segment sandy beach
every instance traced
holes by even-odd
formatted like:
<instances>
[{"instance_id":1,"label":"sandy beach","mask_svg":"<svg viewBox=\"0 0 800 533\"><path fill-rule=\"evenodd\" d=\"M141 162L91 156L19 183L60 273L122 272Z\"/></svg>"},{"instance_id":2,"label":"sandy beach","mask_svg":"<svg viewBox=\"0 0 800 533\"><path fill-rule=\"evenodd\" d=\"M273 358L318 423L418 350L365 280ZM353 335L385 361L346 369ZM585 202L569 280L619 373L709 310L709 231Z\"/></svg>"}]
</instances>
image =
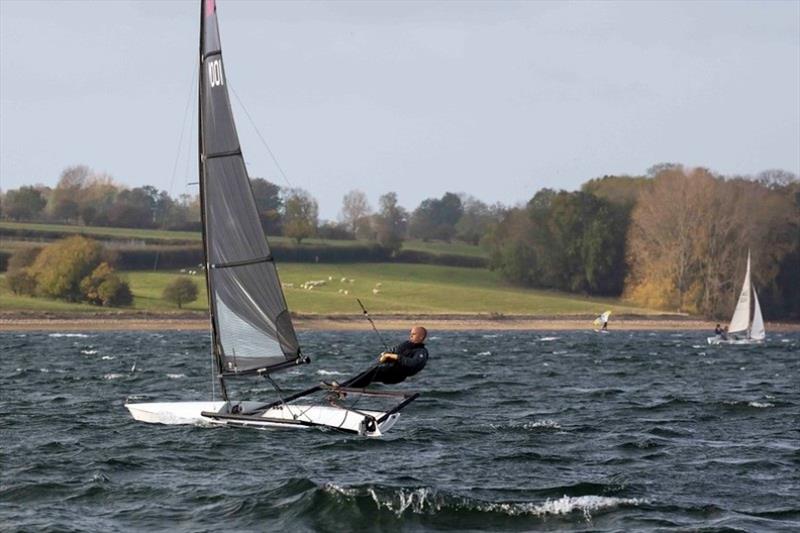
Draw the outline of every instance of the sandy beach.
<instances>
[{"instance_id":1,"label":"sandy beach","mask_svg":"<svg viewBox=\"0 0 800 533\"><path fill-rule=\"evenodd\" d=\"M168 330L203 331L209 328L207 315L200 313L96 313L76 314L25 312L0 312L0 331L151 331ZM382 330L404 330L417 323L433 330L577 330L592 328L592 316L552 316L467 314L459 315L379 315L371 315L377 327ZM610 330L713 330L715 323L704 319L677 315L644 316L640 315L617 315L610 323ZM366 330L372 328L362 315L322 315L301 314L292 316L297 330ZM767 331L800 331L800 323L767 323Z\"/></svg>"}]
</instances>

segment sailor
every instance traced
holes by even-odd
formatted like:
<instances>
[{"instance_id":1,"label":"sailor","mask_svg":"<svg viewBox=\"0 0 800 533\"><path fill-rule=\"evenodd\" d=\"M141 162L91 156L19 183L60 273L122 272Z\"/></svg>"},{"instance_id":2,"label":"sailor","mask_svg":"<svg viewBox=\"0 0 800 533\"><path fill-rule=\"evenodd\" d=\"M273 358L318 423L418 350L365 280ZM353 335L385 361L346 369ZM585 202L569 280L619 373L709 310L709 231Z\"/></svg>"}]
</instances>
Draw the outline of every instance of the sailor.
<instances>
[{"instance_id":1,"label":"sailor","mask_svg":"<svg viewBox=\"0 0 800 533\"><path fill-rule=\"evenodd\" d=\"M424 344L428 332L423 326L416 326L411 329L408 340L381 354L378 360L378 364L340 385L348 387L363 388L374 382L389 384L394 384L402 382L408 377L415 375L425 367L428 359L428 352Z\"/></svg>"},{"instance_id":2,"label":"sailor","mask_svg":"<svg viewBox=\"0 0 800 533\"><path fill-rule=\"evenodd\" d=\"M723 333L723 329L722 329L720 324L718 323L717 323L714 331L715 335L721 337Z\"/></svg>"}]
</instances>

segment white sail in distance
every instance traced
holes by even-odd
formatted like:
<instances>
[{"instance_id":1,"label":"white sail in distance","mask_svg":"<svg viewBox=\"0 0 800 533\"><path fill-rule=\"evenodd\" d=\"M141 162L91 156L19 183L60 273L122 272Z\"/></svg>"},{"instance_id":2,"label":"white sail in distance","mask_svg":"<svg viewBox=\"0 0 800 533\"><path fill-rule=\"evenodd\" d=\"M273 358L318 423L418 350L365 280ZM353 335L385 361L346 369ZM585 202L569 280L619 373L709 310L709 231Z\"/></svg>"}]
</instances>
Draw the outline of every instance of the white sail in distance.
<instances>
[{"instance_id":1,"label":"white sail in distance","mask_svg":"<svg viewBox=\"0 0 800 533\"><path fill-rule=\"evenodd\" d=\"M750 255L748 250L748 255L746 273L744 281L737 304L729 325L729 333L740 333L747 332L750 326L751 288L751 278Z\"/></svg>"},{"instance_id":2,"label":"white sail in distance","mask_svg":"<svg viewBox=\"0 0 800 533\"><path fill-rule=\"evenodd\" d=\"M750 332L750 338L756 340L763 340L766 336L762 313L755 288L753 288L754 308L754 316Z\"/></svg>"}]
</instances>

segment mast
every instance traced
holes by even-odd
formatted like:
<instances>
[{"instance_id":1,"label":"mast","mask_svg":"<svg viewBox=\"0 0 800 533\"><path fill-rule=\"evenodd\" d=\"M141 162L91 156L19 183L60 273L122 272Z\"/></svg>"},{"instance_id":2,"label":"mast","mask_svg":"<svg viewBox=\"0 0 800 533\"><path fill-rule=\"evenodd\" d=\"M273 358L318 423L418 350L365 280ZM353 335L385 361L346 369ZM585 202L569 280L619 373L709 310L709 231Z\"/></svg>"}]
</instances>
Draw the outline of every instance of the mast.
<instances>
[{"instance_id":1,"label":"mast","mask_svg":"<svg viewBox=\"0 0 800 533\"><path fill-rule=\"evenodd\" d=\"M200 138L199 142L203 240L214 356L220 379L224 377L270 373L305 361L300 355L300 349L269 244L263 230L237 133L227 86L215 0L202 0L199 89Z\"/></svg>"},{"instance_id":2,"label":"mast","mask_svg":"<svg viewBox=\"0 0 800 533\"><path fill-rule=\"evenodd\" d=\"M205 177L205 152L203 138L203 124L204 78L203 74L205 35L205 20L206 16L205 9L210 7L215 9L214 3L210 4L205 0L200 0L200 32L198 62L198 150L199 192L200 202L201 232L203 248L203 261L210 322L212 349L215 366L214 371L219 381L223 400L227 402L228 398L223 375L224 371L218 339L214 299L212 295L210 282L209 259L206 226Z\"/></svg>"}]
</instances>

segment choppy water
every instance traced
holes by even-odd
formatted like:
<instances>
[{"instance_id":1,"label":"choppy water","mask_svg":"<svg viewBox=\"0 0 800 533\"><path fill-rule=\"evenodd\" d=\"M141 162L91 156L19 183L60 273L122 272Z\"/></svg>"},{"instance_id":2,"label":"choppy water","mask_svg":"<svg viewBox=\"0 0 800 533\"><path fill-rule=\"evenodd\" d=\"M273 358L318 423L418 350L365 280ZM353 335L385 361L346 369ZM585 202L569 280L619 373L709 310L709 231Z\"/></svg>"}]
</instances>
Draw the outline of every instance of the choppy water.
<instances>
[{"instance_id":1,"label":"choppy water","mask_svg":"<svg viewBox=\"0 0 800 533\"><path fill-rule=\"evenodd\" d=\"M615 530L800 531L800 334L772 335L766 347L707 347L704 333L478 332L434 332L430 340L430 367L403 387L423 390L424 396L409 406L389 436L376 440L317 430L259 430L150 425L132 421L123 405L127 396L154 401L209 399L210 386L207 334L172 333L0 334L1 373L0 529L14 531L211 531L446 531ZM301 339L315 364L279 376L281 386L291 390L361 369L376 351L376 340L367 333L303 333ZM271 398L262 382L252 381L252 398Z\"/></svg>"}]
</instances>

